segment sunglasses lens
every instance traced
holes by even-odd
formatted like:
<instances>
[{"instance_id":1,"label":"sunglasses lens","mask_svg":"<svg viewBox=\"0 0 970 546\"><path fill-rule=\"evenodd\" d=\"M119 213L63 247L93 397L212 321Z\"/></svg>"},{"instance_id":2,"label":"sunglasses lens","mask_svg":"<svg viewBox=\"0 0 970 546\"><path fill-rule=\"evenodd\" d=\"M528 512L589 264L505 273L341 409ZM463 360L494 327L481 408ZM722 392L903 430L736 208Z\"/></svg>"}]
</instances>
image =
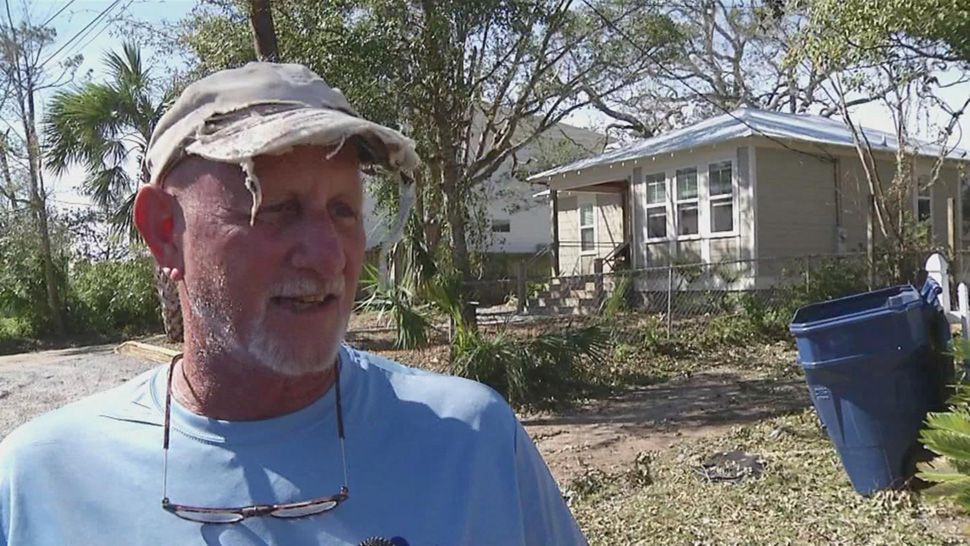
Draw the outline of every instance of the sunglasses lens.
<instances>
[{"instance_id":1,"label":"sunglasses lens","mask_svg":"<svg viewBox=\"0 0 970 546\"><path fill-rule=\"evenodd\" d=\"M296 518L318 514L331 510L338 504L335 499L330 501L324 501L303 506L291 508L279 508L271 513L272 516L280 518Z\"/></svg>"},{"instance_id":2,"label":"sunglasses lens","mask_svg":"<svg viewBox=\"0 0 970 546\"><path fill-rule=\"evenodd\" d=\"M203 523L222 524L237 523L245 518L240 514L228 512L207 512L183 510L174 510L174 513L179 517L186 520Z\"/></svg>"}]
</instances>

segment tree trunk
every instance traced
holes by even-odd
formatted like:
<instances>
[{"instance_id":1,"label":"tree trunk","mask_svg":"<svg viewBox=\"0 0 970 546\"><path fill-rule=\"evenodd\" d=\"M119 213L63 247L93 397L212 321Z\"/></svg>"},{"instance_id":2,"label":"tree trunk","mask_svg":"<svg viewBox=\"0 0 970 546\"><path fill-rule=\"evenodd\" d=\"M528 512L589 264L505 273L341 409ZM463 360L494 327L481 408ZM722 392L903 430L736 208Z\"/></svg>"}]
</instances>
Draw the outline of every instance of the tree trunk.
<instances>
[{"instance_id":1,"label":"tree trunk","mask_svg":"<svg viewBox=\"0 0 970 546\"><path fill-rule=\"evenodd\" d=\"M468 251L466 235L466 208L463 199L465 198L461 182L458 178L458 170L457 166L446 161L442 172L444 177L442 186L444 195L446 217L449 225L449 242L451 246L454 267L459 272L462 283L466 283L472 279L471 270L471 264ZM470 329L477 329L476 307L464 295L464 289L461 301L461 315L463 324Z\"/></svg>"},{"instance_id":2,"label":"tree trunk","mask_svg":"<svg viewBox=\"0 0 970 546\"><path fill-rule=\"evenodd\" d=\"M181 309L177 284L161 271L161 267L156 265L155 274L156 288L161 307L163 324L166 335L170 341L177 342L183 341L184 334L183 321L183 317Z\"/></svg>"},{"instance_id":3,"label":"tree trunk","mask_svg":"<svg viewBox=\"0 0 970 546\"><path fill-rule=\"evenodd\" d=\"M27 143L29 175L29 186L31 206L38 224L41 238L41 257L43 266L49 316L54 334L59 337L65 335L65 327L62 313L63 307L58 283L56 279L46 205L46 198L41 177L39 140L36 133L33 83L28 75L23 97L27 105L24 111L23 122Z\"/></svg>"},{"instance_id":4,"label":"tree trunk","mask_svg":"<svg viewBox=\"0 0 970 546\"><path fill-rule=\"evenodd\" d=\"M15 191L7 157L7 142L5 134L0 134L0 175L2 175L2 187L0 187L0 195L4 196L9 202L11 209L18 209L18 200Z\"/></svg>"},{"instance_id":5,"label":"tree trunk","mask_svg":"<svg viewBox=\"0 0 970 546\"><path fill-rule=\"evenodd\" d=\"M279 62L280 58L278 48L278 44L272 14L270 0L250 0L250 22L254 40L254 47L257 57L260 61Z\"/></svg>"}]
</instances>

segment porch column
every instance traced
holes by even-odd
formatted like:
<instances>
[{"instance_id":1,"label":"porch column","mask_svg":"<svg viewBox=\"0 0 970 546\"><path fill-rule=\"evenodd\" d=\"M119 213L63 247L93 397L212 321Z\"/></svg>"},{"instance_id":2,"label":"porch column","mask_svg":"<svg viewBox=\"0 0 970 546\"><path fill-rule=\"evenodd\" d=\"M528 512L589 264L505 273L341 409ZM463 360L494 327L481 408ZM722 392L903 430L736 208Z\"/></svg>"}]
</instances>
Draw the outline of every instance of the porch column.
<instances>
[{"instance_id":1,"label":"porch column","mask_svg":"<svg viewBox=\"0 0 970 546\"><path fill-rule=\"evenodd\" d=\"M558 198L558 192L550 188L549 192L551 203L551 217L552 239L553 271L555 277L560 277L559 245L560 241L559 237L558 216L559 211Z\"/></svg>"}]
</instances>

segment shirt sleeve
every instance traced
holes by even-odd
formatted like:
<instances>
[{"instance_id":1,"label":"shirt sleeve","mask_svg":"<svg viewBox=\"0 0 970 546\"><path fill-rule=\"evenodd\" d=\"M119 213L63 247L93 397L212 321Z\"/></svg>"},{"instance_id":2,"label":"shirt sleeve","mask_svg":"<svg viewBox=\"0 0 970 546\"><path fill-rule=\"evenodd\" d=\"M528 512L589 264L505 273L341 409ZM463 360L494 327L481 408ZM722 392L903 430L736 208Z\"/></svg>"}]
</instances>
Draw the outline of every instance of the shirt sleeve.
<instances>
[{"instance_id":1,"label":"shirt sleeve","mask_svg":"<svg viewBox=\"0 0 970 546\"><path fill-rule=\"evenodd\" d=\"M7 546L10 539L9 535L11 526L12 494L11 488L12 460L12 456L8 453L7 446L4 442L0 441L0 546Z\"/></svg>"},{"instance_id":2,"label":"shirt sleeve","mask_svg":"<svg viewBox=\"0 0 970 546\"><path fill-rule=\"evenodd\" d=\"M520 424L516 421L516 464L520 505L523 519L525 544L531 546L554 544L562 546L584 546L588 544L564 500L558 486L541 456L528 434Z\"/></svg>"}]
</instances>

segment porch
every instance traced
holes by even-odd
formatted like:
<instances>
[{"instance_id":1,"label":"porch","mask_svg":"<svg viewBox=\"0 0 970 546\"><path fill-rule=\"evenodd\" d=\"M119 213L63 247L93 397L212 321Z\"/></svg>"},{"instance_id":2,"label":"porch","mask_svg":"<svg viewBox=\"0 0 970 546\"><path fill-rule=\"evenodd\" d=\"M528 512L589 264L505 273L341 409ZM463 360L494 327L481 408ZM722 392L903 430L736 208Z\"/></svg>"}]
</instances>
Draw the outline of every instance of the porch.
<instances>
[{"instance_id":1,"label":"porch","mask_svg":"<svg viewBox=\"0 0 970 546\"><path fill-rule=\"evenodd\" d=\"M613 178L580 185L568 186L551 182L548 192L551 205L552 229L553 277L566 277L610 273L632 267L632 245L634 225L632 199L629 180Z\"/></svg>"}]
</instances>

